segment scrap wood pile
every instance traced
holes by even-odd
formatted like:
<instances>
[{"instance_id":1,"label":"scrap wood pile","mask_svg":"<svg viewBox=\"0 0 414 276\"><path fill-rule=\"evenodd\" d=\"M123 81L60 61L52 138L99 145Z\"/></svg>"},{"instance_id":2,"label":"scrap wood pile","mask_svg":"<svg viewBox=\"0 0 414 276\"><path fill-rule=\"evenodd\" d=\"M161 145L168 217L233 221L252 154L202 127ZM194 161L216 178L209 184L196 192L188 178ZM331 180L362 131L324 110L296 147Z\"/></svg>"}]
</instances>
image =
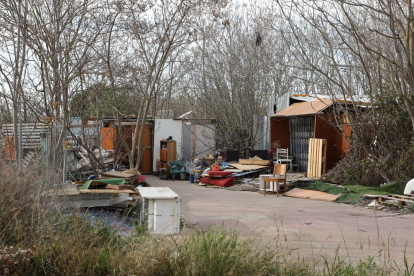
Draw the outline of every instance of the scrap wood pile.
<instances>
[{"instance_id":1,"label":"scrap wood pile","mask_svg":"<svg viewBox=\"0 0 414 276\"><path fill-rule=\"evenodd\" d=\"M145 181L145 176L141 176L141 175L136 169L131 169L123 172L111 171L102 173L101 176L85 181L72 182L80 188L79 191L82 194L90 193L99 194L117 194L121 193L136 194L138 193L136 187L143 184Z\"/></svg>"},{"instance_id":2,"label":"scrap wood pile","mask_svg":"<svg viewBox=\"0 0 414 276\"><path fill-rule=\"evenodd\" d=\"M372 200L372 199L375 201L371 201L371 203L367 206L374 207L381 203L391 205L397 205L400 207L408 207L412 205L414 205L414 196L413 194L403 195L387 194L389 195L380 195L364 194L361 198Z\"/></svg>"}]
</instances>

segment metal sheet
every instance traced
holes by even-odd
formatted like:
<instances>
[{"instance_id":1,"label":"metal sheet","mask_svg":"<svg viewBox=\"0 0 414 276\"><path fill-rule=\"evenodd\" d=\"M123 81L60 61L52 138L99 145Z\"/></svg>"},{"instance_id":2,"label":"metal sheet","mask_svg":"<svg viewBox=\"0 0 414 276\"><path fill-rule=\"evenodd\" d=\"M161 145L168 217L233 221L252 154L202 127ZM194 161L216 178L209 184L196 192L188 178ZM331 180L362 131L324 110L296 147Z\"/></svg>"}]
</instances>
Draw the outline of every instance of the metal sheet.
<instances>
[{"instance_id":1,"label":"metal sheet","mask_svg":"<svg viewBox=\"0 0 414 276\"><path fill-rule=\"evenodd\" d=\"M333 104L332 100L328 99L321 99L314 101L310 102L296 103L290 106L279 112L273 116L271 117L288 117L293 116L310 115L320 113L324 110L329 107Z\"/></svg>"}]
</instances>

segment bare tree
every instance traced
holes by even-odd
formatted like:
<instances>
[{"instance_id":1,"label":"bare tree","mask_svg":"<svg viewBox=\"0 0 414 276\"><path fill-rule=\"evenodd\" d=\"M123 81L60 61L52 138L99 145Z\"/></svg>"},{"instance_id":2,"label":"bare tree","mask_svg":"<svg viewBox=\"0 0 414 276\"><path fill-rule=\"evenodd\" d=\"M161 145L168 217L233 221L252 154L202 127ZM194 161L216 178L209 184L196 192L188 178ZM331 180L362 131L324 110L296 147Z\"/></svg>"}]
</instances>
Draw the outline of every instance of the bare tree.
<instances>
[{"instance_id":1,"label":"bare tree","mask_svg":"<svg viewBox=\"0 0 414 276\"><path fill-rule=\"evenodd\" d=\"M3 32L3 36L0 38L5 50L5 51L0 54L0 72L5 84L6 84L10 93L10 100L12 104L13 116L14 144L16 157L20 155L18 144L19 144L18 127L19 112L22 117L21 111L24 96L22 87L23 87L24 76L26 69L27 59L27 11L28 1L18 0L20 1L0 1L0 15ZM6 94L3 94L7 104L8 100Z\"/></svg>"}]
</instances>

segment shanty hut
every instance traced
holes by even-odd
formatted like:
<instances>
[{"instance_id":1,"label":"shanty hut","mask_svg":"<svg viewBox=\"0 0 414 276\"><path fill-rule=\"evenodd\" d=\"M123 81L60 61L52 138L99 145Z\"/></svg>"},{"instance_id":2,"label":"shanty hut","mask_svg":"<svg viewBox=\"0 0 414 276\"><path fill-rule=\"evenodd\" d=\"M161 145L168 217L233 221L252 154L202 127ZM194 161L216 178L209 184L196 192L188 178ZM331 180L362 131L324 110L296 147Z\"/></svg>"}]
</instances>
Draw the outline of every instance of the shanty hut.
<instances>
[{"instance_id":1,"label":"shanty hut","mask_svg":"<svg viewBox=\"0 0 414 276\"><path fill-rule=\"evenodd\" d=\"M289 148L289 155L293 157L293 164L298 165L299 172L306 172L308 164L309 138L318 138L327 140L326 157L326 170L330 169L346 154L349 149L349 145L346 138L350 136L351 130L350 125L338 124L338 120L335 120L335 115L333 111L334 101L330 99L323 98L319 98L312 101L297 102L278 112L270 118L270 140L271 144L276 145L280 148ZM344 121L344 116L340 120Z\"/></svg>"}]
</instances>

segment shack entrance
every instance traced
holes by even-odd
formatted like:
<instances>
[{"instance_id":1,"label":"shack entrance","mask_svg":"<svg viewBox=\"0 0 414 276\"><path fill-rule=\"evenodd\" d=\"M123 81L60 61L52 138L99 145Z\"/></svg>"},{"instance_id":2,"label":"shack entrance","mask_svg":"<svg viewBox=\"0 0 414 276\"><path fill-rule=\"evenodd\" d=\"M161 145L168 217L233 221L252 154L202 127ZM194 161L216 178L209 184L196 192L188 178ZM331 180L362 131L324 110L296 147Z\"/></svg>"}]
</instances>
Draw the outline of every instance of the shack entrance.
<instances>
[{"instance_id":1,"label":"shack entrance","mask_svg":"<svg viewBox=\"0 0 414 276\"><path fill-rule=\"evenodd\" d=\"M304 116L300 117L289 117L290 137L290 154L295 162L299 167L299 171L303 172L307 171L308 162L309 138L314 138L314 130L315 120L314 116Z\"/></svg>"}]
</instances>

